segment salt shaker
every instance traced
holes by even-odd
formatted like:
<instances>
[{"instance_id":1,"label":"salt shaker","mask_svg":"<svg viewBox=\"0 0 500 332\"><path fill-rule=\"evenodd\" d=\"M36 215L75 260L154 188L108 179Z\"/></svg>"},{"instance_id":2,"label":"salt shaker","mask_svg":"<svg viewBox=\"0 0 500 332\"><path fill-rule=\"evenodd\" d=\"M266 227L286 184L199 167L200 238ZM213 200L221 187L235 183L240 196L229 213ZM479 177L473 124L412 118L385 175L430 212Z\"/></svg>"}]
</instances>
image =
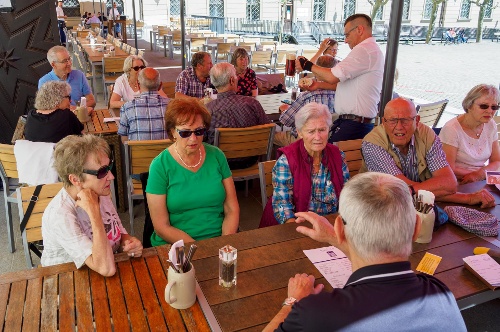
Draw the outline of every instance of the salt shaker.
<instances>
[{"instance_id":1,"label":"salt shaker","mask_svg":"<svg viewBox=\"0 0 500 332\"><path fill-rule=\"evenodd\" d=\"M219 285L224 287L229 288L237 284L237 249L229 245L227 245L220 249L219 250Z\"/></svg>"}]
</instances>

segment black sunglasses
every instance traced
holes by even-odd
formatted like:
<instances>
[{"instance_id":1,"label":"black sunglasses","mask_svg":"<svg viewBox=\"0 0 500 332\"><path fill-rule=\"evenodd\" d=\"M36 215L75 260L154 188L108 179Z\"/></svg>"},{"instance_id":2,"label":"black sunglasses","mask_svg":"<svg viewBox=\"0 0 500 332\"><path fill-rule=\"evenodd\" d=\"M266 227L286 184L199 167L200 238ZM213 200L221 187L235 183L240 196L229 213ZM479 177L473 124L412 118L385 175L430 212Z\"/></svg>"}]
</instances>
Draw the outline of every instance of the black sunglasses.
<instances>
[{"instance_id":1,"label":"black sunglasses","mask_svg":"<svg viewBox=\"0 0 500 332\"><path fill-rule=\"evenodd\" d=\"M68 99L71 103L71 96L69 95L62 97L64 98L68 98Z\"/></svg>"},{"instance_id":2,"label":"black sunglasses","mask_svg":"<svg viewBox=\"0 0 500 332\"><path fill-rule=\"evenodd\" d=\"M202 127L204 128L198 128L194 130L180 130L176 128L176 130L181 138L186 138L190 137L193 133L197 136L202 136L205 134L206 130L206 128Z\"/></svg>"},{"instance_id":3,"label":"black sunglasses","mask_svg":"<svg viewBox=\"0 0 500 332\"><path fill-rule=\"evenodd\" d=\"M491 105L491 106L487 104L478 104L478 107L481 109L486 110L491 107L492 110L496 111L500 109L500 105Z\"/></svg>"},{"instance_id":4,"label":"black sunglasses","mask_svg":"<svg viewBox=\"0 0 500 332\"><path fill-rule=\"evenodd\" d=\"M135 70L135 71L139 71L140 69L144 69L147 67L143 65L141 66L135 66L131 68Z\"/></svg>"},{"instance_id":5,"label":"black sunglasses","mask_svg":"<svg viewBox=\"0 0 500 332\"><path fill-rule=\"evenodd\" d=\"M106 177L109 172L113 167L114 163L114 161L115 160L111 159L109 165L100 167L98 170L88 170L84 169L83 172L83 173L93 175L97 177L99 179Z\"/></svg>"}]
</instances>

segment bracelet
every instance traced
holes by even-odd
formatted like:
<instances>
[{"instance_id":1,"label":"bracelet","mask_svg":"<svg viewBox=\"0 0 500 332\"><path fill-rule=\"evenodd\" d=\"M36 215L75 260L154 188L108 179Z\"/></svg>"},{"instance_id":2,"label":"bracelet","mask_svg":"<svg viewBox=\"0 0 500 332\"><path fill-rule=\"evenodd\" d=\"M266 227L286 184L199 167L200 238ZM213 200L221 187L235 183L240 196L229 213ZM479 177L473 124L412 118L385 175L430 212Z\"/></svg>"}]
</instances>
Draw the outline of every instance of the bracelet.
<instances>
[{"instance_id":1,"label":"bracelet","mask_svg":"<svg viewBox=\"0 0 500 332\"><path fill-rule=\"evenodd\" d=\"M304 57L300 58L299 57L299 61L301 65L301 67L305 70L312 72L312 69L313 63L306 58L302 58Z\"/></svg>"}]
</instances>

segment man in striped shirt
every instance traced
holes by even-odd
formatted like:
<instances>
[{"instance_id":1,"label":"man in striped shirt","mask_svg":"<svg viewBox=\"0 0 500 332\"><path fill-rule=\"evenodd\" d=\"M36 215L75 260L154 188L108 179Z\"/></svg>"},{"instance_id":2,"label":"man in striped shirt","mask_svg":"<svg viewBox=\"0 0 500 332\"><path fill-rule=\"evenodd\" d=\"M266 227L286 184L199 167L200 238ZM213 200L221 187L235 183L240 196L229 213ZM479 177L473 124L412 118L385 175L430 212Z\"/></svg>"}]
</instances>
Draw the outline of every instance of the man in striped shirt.
<instances>
[{"instance_id":1,"label":"man in striped shirt","mask_svg":"<svg viewBox=\"0 0 500 332\"><path fill-rule=\"evenodd\" d=\"M168 136L164 126L164 119L165 111L170 99L159 95L158 91L161 82L159 72L153 68L148 67L141 71L138 78L141 93L140 96L131 101L124 104L120 110L120 124L118 134L122 136L122 141L133 140L152 140L167 139Z\"/></svg>"},{"instance_id":2,"label":"man in striped shirt","mask_svg":"<svg viewBox=\"0 0 500 332\"><path fill-rule=\"evenodd\" d=\"M482 208L496 205L494 198L486 189L473 193L463 193L457 192L457 181L443 151L441 141L431 128L419 122L420 118L412 101L402 98L395 98L386 105L381 125L372 130L363 140L362 151L364 162L361 171L381 172L393 175L405 181L412 193L417 193L420 189L433 192L437 200L442 201L473 205L480 204Z\"/></svg>"}]
</instances>

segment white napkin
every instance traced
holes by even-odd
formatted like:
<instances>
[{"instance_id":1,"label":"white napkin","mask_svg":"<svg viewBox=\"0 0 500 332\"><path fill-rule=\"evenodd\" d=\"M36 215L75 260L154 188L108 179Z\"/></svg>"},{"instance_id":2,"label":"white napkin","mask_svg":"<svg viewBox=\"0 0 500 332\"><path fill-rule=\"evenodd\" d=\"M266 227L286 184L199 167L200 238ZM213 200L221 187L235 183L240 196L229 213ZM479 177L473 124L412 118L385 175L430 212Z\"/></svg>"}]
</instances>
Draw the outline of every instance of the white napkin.
<instances>
[{"instance_id":1,"label":"white napkin","mask_svg":"<svg viewBox=\"0 0 500 332\"><path fill-rule=\"evenodd\" d=\"M118 122L120 121L120 117L105 117L104 120L105 123L110 122Z\"/></svg>"},{"instance_id":2,"label":"white napkin","mask_svg":"<svg viewBox=\"0 0 500 332\"><path fill-rule=\"evenodd\" d=\"M184 247L184 243L182 239L172 244L171 248L169 252L169 259L174 265L177 264L177 260L176 249L178 247Z\"/></svg>"},{"instance_id":3,"label":"white napkin","mask_svg":"<svg viewBox=\"0 0 500 332\"><path fill-rule=\"evenodd\" d=\"M419 198L421 194L422 196L422 203L425 204L431 204L433 205L435 200L435 196L432 192L424 190L418 190L418 196Z\"/></svg>"}]
</instances>

